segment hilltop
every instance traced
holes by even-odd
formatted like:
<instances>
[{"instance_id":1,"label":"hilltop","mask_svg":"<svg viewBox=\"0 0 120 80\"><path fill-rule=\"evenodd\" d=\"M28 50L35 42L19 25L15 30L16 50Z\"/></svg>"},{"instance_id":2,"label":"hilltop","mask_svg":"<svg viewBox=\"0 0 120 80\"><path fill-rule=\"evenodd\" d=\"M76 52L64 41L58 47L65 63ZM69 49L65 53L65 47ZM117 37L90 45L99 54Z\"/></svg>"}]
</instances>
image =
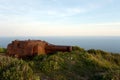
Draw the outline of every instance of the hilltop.
<instances>
[{"instance_id":1,"label":"hilltop","mask_svg":"<svg viewBox=\"0 0 120 80\"><path fill-rule=\"evenodd\" d=\"M20 59L9 57L4 56L0 56L0 76L1 80L120 80L120 54L111 53L100 50L96 50L92 49L88 50L84 50L83 48L77 47L73 47L73 51L71 52L57 52L51 55L42 55L36 56L30 59Z\"/></svg>"}]
</instances>

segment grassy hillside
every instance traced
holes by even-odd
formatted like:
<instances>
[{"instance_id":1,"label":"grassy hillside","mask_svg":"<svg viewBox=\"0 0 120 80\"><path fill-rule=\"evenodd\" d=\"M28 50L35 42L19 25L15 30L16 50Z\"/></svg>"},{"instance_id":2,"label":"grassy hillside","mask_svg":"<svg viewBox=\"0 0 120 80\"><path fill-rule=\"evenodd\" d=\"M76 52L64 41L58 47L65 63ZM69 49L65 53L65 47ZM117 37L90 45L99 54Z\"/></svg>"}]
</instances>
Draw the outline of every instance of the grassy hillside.
<instances>
[{"instance_id":1,"label":"grassy hillside","mask_svg":"<svg viewBox=\"0 0 120 80\"><path fill-rule=\"evenodd\" d=\"M120 54L114 54L110 53L100 50L96 50L92 49L87 51L79 47L74 47L72 52L58 52L51 55L44 55L36 56L32 59L20 60L13 58L8 57L0 56L0 80L120 80Z\"/></svg>"}]
</instances>

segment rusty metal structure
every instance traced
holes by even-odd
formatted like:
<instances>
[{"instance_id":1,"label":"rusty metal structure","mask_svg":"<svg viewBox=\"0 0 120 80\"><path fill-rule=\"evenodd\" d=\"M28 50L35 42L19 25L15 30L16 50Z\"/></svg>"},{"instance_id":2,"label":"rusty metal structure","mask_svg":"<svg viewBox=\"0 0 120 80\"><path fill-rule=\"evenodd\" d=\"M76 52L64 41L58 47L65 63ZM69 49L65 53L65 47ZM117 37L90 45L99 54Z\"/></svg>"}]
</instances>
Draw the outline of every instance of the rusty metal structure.
<instances>
[{"instance_id":1,"label":"rusty metal structure","mask_svg":"<svg viewBox=\"0 0 120 80\"><path fill-rule=\"evenodd\" d=\"M67 52L73 51L72 50L72 46L65 46L57 45L49 44L48 42L39 40L26 40L22 41L18 40L14 40L16 41L12 41L12 43L8 44L7 49L7 53L5 53L9 56L13 56L19 58L30 56L32 56L44 54L51 54L58 51Z\"/></svg>"}]
</instances>

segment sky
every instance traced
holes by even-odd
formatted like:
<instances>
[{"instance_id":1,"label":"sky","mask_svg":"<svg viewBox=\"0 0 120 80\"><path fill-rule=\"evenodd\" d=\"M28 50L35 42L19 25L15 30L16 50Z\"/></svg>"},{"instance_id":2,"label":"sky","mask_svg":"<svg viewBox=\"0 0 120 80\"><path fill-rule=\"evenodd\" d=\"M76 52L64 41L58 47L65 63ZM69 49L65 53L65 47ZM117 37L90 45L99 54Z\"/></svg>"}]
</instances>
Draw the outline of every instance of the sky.
<instances>
[{"instance_id":1,"label":"sky","mask_svg":"<svg viewBox=\"0 0 120 80\"><path fill-rule=\"evenodd\" d=\"M0 0L0 37L19 36L120 36L120 0Z\"/></svg>"}]
</instances>

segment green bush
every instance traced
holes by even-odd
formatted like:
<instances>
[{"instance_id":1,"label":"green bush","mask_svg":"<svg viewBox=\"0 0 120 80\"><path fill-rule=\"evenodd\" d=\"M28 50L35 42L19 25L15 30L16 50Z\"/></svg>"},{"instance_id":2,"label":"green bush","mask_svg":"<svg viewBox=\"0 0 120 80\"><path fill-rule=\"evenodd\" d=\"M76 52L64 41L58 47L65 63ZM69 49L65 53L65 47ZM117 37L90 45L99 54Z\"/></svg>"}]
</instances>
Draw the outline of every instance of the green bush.
<instances>
[{"instance_id":1,"label":"green bush","mask_svg":"<svg viewBox=\"0 0 120 80\"><path fill-rule=\"evenodd\" d=\"M117 70L113 71L109 71L103 74L97 74L92 77L91 80L120 80L120 70Z\"/></svg>"},{"instance_id":2,"label":"green bush","mask_svg":"<svg viewBox=\"0 0 120 80\"><path fill-rule=\"evenodd\" d=\"M4 48L0 47L0 53L5 53L6 52L6 48Z\"/></svg>"},{"instance_id":3,"label":"green bush","mask_svg":"<svg viewBox=\"0 0 120 80\"><path fill-rule=\"evenodd\" d=\"M78 51L85 52L85 49L83 48L81 48L77 46L73 46L72 49L74 51Z\"/></svg>"},{"instance_id":4,"label":"green bush","mask_svg":"<svg viewBox=\"0 0 120 80\"><path fill-rule=\"evenodd\" d=\"M36 76L34 75L32 70L26 62L22 60L14 59L13 58L0 56L0 79L3 80L35 80Z\"/></svg>"},{"instance_id":5,"label":"green bush","mask_svg":"<svg viewBox=\"0 0 120 80\"><path fill-rule=\"evenodd\" d=\"M65 80L84 80L88 78L91 80L107 80L108 77L109 76L104 73L107 73L111 70L120 69L120 68L117 67L119 66L115 66L105 58L104 59L102 55L96 53L96 55L87 53L88 52L75 51L71 51L73 52L59 52L55 54L51 55L45 55L37 56L34 58L34 62L37 67L36 68L37 72L40 71L40 76L45 76L48 78L46 79ZM106 75L100 75L103 74L104 74ZM113 57L111 56L110 56L108 57ZM106 77L103 76L107 75L106 76Z\"/></svg>"}]
</instances>

